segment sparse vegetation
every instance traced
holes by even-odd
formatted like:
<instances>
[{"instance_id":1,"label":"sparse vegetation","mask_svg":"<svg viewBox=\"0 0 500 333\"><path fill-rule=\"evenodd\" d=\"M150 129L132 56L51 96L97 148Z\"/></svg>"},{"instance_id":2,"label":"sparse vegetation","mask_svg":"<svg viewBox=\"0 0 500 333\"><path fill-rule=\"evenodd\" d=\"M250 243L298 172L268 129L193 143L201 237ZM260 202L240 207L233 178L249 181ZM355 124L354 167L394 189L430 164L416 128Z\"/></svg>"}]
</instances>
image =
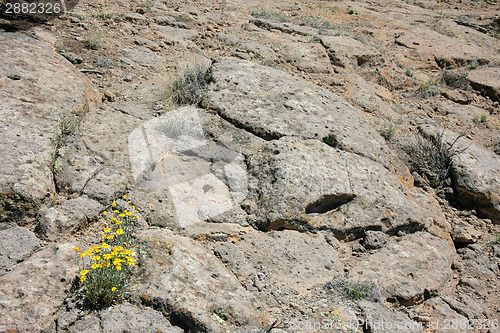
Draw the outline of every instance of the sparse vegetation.
<instances>
[{"instance_id":1,"label":"sparse vegetation","mask_svg":"<svg viewBox=\"0 0 500 333\"><path fill-rule=\"evenodd\" d=\"M330 290L334 290L340 293L349 298L356 300L362 299L366 299L377 300L381 298L381 292L379 287L373 282L368 280L362 281L331 280L325 284L325 288Z\"/></svg>"},{"instance_id":2,"label":"sparse vegetation","mask_svg":"<svg viewBox=\"0 0 500 333\"><path fill-rule=\"evenodd\" d=\"M84 41L87 47L88 48L92 50L97 50L101 46L102 40L103 39L102 32L99 30L95 29L88 32L86 37Z\"/></svg>"},{"instance_id":3,"label":"sparse vegetation","mask_svg":"<svg viewBox=\"0 0 500 333\"><path fill-rule=\"evenodd\" d=\"M468 74L465 72L449 71L445 71L443 75L443 80L446 85L452 88L457 89L467 89L467 88L469 84L468 78Z\"/></svg>"},{"instance_id":4,"label":"sparse vegetation","mask_svg":"<svg viewBox=\"0 0 500 333\"><path fill-rule=\"evenodd\" d=\"M473 118L473 122L477 124L482 123L483 123L487 122L488 118L489 117L485 114L482 114L480 117L476 115Z\"/></svg>"},{"instance_id":5,"label":"sparse vegetation","mask_svg":"<svg viewBox=\"0 0 500 333\"><path fill-rule=\"evenodd\" d=\"M318 29L335 29L337 26L330 21L316 16L302 16L290 17L285 14L281 12L264 7L260 7L259 11L252 12L253 16L258 18L271 20L281 22L289 22L300 25L303 25Z\"/></svg>"},{"instance_id":6,"label":"sparse vegetation","mask_svg":"<svg viewBox=\"0 0 500 333\"><path fill-rule=\"evenodd\" d=\"M173 108L177 106L196 104L200 102L204 95L208 84L212 81L211 70L209 66L202 64L189 64L179 68L168 84L167 87L167 101L170 107Z\"/></svg>"},{"instance_id":7,"label":"sparse vegetation","mask_svg":"<svg viewBox=\"0 0 500 333\"><path fill-rule=\"evenodd\" d=\"M436 83L432 80L428 80L428 81L421 83L421 84L417 92L417 96L421 98L427 98L438 95L438 91Z\"/></svg>"},{"instance_id":8,"label":"sparse vegetation","mask_svg":"<svg viewBox=\"0 0 500 333\"><path fill-rule=\"evenodd\" d=\"M464 133L460 134L451 144L447 144L444 139L444 130L434 136L428 137L418 136L414 136L412 142L401 145L406 154L405 159L412 172L416 172L422 176L427 183L439 193L443 191L446 186L446 182L450 175L450 172L454 157L462 153L466 149L458 149L456 146L457 141L466 134Z\"/></svg>"},{"instance_id":9,"label":"sparse vegetation","mask_svg":"<svg viewBox=\"0 0 500 333\"><path fill-rule=\"evenodd\" d=\"M400 122L398 122L392 119L391 119L384 121L384 123L379 128L379 133L385 140L389 142L393 142L395 138Z\"/></svg>"},{"instance_id":10,"label":"sparse vegetation","mask_svg":"<svg viewBox=\"0 0 500 333\"><path fill-rule=\"evenodd\" d=\"M114 12L112 11L103 10L98 12L97 12L92 15L94 17L104 19L110 19L114 17Z\"/></svg>"},{"instance_id":11,"label":"sparse vegetation","mask_svg":"<svg viewBox=\"0 0 500 333\"><path fill-rule=\"evenodd\" d=\"M258 11L256 11L252 12L252 16L258 18L272 20L280 22L290 22L291 18L284 14L284 13L274 10L261 6Z\"/></svg>"},{"instance_id":12,"label":"sparse vegetation","mask_svg":"<svg viewBox=\"0 0 500 333\"><path fill-rule=\"evenodd\" d=\"M499 245L500 245L500 233L496 234L494 242Z\"/></svg>"}]
</instances>

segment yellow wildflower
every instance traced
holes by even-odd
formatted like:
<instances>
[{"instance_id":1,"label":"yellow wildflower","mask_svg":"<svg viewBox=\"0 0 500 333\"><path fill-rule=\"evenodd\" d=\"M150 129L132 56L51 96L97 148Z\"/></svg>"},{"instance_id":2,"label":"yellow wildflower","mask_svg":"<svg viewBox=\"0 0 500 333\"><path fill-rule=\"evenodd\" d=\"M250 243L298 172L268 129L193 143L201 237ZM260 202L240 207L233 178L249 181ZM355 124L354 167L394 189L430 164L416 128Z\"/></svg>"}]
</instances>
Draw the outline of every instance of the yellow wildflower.
<instances>
[{"instance_id":1,"label":"yellow wildflower","mask_svg":"<svg viewBox=\"0 0 500 333\"><path fill-rule=\"evenodd\" d=\"M106 237L109 239L114 239L114 235L110 235Z\"/></svg>"},{"instance_id":2,"label":"yellow wildflower","mask_svg":"<svg viewBox=\"0 0 500 333\"><path fill-rule=\"evenodd\" d=\"M90 272L87 270L83 270L79 273L83 276L84 276Z\"/></svg>"},{"instance_id":3,"label":"yellow wildflower","mask_svg":"<svg viewBox=\"0 0 500 333\"><path fill-rule=\"evenodd\" d=\"M126 212L127 217L128 216L131 216L132 214L132 212Z\"/></svg>"},{"instance_id":4,"label":"yellow wildflower","mask_svg":"<svg viewBox=\"0 0 500 333\"><path fill-rule=\"evenodd\" d=\"M117 204L115 200L111 205L113 207L115 207Z\"/></svg>"},{"instance_id":5,"label":"yellow wildflower","mask_svg":"<svg viewBox=\"0 0 500 333\"><path fill-rule=\"evenodd\" d=\"M113 222L115 222L117 219L114 217L112 217L111 220Z\"/></svg>"},{"instance_id":6,"label":"yellow wildflower","mask_svg":"<svg viewBox=\"0 0 500 333\"><path fill-rule=\"evenodd\" d=\"M74 251L79 252L79 248L80 247L76 246L74 247Z\"/></svg>"},{"instance_id":7,"label":"yellow wildflower","mask_svg":"<svg viewBox=\"0 0 500 333\"><path fill-rule=\"evenodd\" d=\"M108 244L104 242L102 242L101 246L102 244L102 248L107 249L110 247L109 244Z\"/></svg>"},{"instance_id":8,"label":"yellow wildflower","mask_svg":"<svg viewBox=\"0 0 500 333\"><path fill-rule=\"evenodd\" d=\"M126 199L127 197L127 195L123 195L123 198Z\"/></svg>"},{"instance_id":9,"label":"yellow wildflower","mask_svg":"<svg viewBox=\"0 0 500 333\"><path fill-rule=\"evenodd\" d=\"M83 276L80 278L81 282L87 281L86 280L86 276Z\"/></svg>"},{"instance_id":10,"label":"yellow wildflower","mask_svg":"<svg viewBox=\"0 0 500 333\"><path fill-rule=\"evenodd\" d=\"M117 216L121 217L125 217L125 215L126 214L122 213Z\"/></svg>"},{"instance_id":11,"label":"yellow wildflower","mask_svg":"<svg viewBox=\"0 0 500 333\"><path fill-rule=\"evenodd\" d=\"M123 269L122 268L121 265L116 265L116 269L119 270Z\"/></svg>"},{"instance_id":12,"label":"yellow wildflower","mask_svg":"<svg viewBox=\"0 0 500 333\"><path fill-rule=\"evenodd\" d=\"M116 291L117 288L116 287L112 287L112 289L111 289L113 292Z\"/></svg>"},{"instance_id":13,"label":"yellow wildflower","mask_svg":"<svg viewBox=\"0 0 500 333\"><path fill-rule=\"evenodd\" d=\"M130 207L134 210L135 210L135 206L133 205Z\"/></svg>"},{"instance_id":14,"label":"yellow wildflower","mask_svg":"<svg viewBox=\"0 0 500 333\"><path fill-rule=\"evenodd\" d=\"M92 269L96 269L100 267L100 265L96 263L91 266Z\"/></svg>"},{"instance_id":15,"label":"yellow wildflower","mask_svg":"<svg viewBox=\"0 0 500 333\"><path fill-rule=\"evenodd\" d=\"M119 220L115 223L118 225L123 223L123 221L121 220Z\"/></svg>"},{"instance_id":16,"label":"yellow wildflower","mask_svg":"<svg viewBox=\"0 0 500 333\"><path fill-rule=\"evenodd\" d=\"M103 211L102 213L103 215L107 215L107 211Z\"/></svg>"},{"instance_id":17,"label":"yellow wildflower","mask_svg":"<svg viewBox=\"0 0 500 333\"><path fill-rule=\"evenodd\" d=\"M101 257L99 256L94 256L92 259L96 261L100 261L101 259Z\"/></svg>"},{"instance_id":18,"label":"yellow wildflower","mask_svg":"<svg viewBox=\"0 0 500 333\"><path fill-rule=\"evenodd\" d=\"M106 227L104 230L104 232L108 233L112 230L108 227Z\"/></svg>"},{"instance_id":19,"label":"yellow wildflower","mask_svg":"<svg viewBox=\"0 0 500 333\"><path fill-rule=\"evenodd\" d=\"M119 228L121 229L119 229L115 232L119 235L123 234L124 233L123 229Z\"/></svg>"}]
</instances>

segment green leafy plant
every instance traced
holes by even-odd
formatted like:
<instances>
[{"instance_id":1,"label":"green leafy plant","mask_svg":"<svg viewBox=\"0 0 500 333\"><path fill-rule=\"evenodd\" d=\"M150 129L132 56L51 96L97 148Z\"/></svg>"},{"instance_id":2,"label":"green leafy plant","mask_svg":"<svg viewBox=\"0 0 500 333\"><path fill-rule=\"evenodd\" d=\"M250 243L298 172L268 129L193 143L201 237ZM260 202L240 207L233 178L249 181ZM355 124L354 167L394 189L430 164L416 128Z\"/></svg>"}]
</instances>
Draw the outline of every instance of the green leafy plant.
<instances>
[{"instance_id":1,"label":"green leafy plant","mask_svg":"<svg viewBox=\"0 0 500 333\"><path fill-rule=\"evenodd\" d=\"M93 246L85 251L80 253L80 249L75 246L74 251L79 252L78 265L80 272L80 281L84 295L88 302L94 306L101 306L110 305L120 297L128 286L128 280L132 274L133 267L135 266L134 238L133 234L138 216L139 211L129 202L129 208L122 211L116 209L117 204L115 200L112 204L113 213L103 212L104 216L113 215L110 219L110 225L104 228L100 244Z\"/></svg>"}]
</instances>

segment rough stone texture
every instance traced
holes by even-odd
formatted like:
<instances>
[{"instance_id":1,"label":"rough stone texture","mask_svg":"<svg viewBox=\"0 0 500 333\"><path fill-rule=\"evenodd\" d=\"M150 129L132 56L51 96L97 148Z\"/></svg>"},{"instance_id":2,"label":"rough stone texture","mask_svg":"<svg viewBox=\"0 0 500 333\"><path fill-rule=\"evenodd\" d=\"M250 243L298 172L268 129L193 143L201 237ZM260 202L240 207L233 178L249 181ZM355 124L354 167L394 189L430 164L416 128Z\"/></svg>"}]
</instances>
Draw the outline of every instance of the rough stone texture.
<instances>
[{"instance_id":1,"label":"rough stone texture","mask_svg":"<svg viewBox=\"0 0 500 333\"><path fill-rule=\"evenodd\" d=\"M321 43L327 50L330 60L333 65L343 67L362 66L366 64L372 65L384 62L381 54L378 50L350 37L344 36L326 36L321 38Z\"/></svg>"},{"instance_id":2,"label":"rough stone texture","mask_svg":"<svg viewBox=\"0 0 500 333\"><path fill-rule=\"evenodd\" d=\"M56 311L62 304L67 295L72 281L78 270L75 260L75 253L72 244L65 243L63 244L54 244L37 253L17 266L14 270L2 276L0 286L0 311L2 318L0 325L0 331L5 332L11 331L26 332L38 332L52 326L53 318Z\"/></svg>"},{"instance_id":3,"label":"rough stone texture","mask_svg":"<svg viewBox=\"0 0 500 333\"><path fill-rule=\"evenodd\" d=\"M63 326L60 318L58 318L58 329L72 333L125 333L129 332L162 333L178 333L185 332L178 327L172 326L168 319L163 316L161 312L155 310L150 308L141 307L127 303L115 305L95 313L84 315L80 315L78 319L70 322L68 327Z\"/></svg>"},{"instance_id":4,"label":"rough stone texture","mask_svg":"<svg viewBox=\"0 0 500 333\"><path fill-rule=\"evenodd\" d=\"M12 227L4 230L0 230L0 275L1 275L11 270L14 265L19 263L31 256L40 246L40 244L34 233L25 228L19 227Z\"/></svg>"},{"instance_id":5,"label":"rough stone texture","mask_svg":"<svg viewBox=\"0 0 500 333\"><path fill-rule=\"evenodd\" d=\"M59 117L65 112L81 110L89 103L97 101L97 94L92 89L85 78L65 59L53 51L49 46L22 34L0 33L0 58L5 59L0 66L0 72L5 74L0 81L0 149L2 153L2 162L0 168L0 221L15 220L20 224L24 216L33 216L41 201L51 195L54 191L52 168L54 149L53 141L58 130Z\"/></svg>"},{"instance_id":6,"label":"rough stone texture","mask_svg":"<svg viewBox=\"0 0 500 333\"><path fill-rule=\"evenodd\" d=\"M398 114L392 110L387 103L382 100L375 92L371 85L358 75L351 75L349 78L349 85L344 96L348 100L366 112L372 113L390 118L395 118Z\"/></svg>"},{"instance_id":7,"label":"rough stone texture","mask_svg":"<svg viewBox=\"0 0 500 333\"><path fill-rule=\"evenodd\" d=\"M384 233L379 231L365 231L365 236L363 240L363 246L368 249L377 249L383 247L387 241L388 236Z\"/></svg>"},{"instance_id":8,"label":"rough stone texture","mask_svg":"<svg viewBox=\"0 0 500 333\"><path fill-rule=\"evenodd\" d=\"M500 101L500 68L488 68L481 68L471 71L468 76L471 85L474 89L479 91L483 94L489 97L494 101Z\"/></svg>"},{"instance_id":9,"label":"rough stone texture","mask_svg":"<svg viewBox=\"0 0 500 333\"><path fill-rule=\"evenodd\" d=\"M90 179L94 176L98 168L98 164L95 158L90 153L79 136L72 135L68 137L64 146L58 149L56 158L54 164L54 175L57 189L59 192L72 193L81 193L88 181Z\"/></svg>"},{"instance_id":10,"label":"rough stone texture","mask_svg":"<svg viewBox=\"0 0 500 333\"><path fill-rule=\"evenodd\" d=\"M410 305L422 302L428 293L433 294L439 293L446 284L452 275L451 265L454 259L454 248L451 240L445 240L424 232L418 232L389 243L379 251L367 256L355 263L349 274L350 278L356 280L371 280L377 283L386 297L396 299L401 303Z\"/></svg>"},{"instance_id":11,"label":"rough stone texture","mask_svg":"<svg viewBox=\"0 0 500 333\"><path fill-rule=\"evenodd\" d=\"M325 50L320 44L314 43L299 43L288 43L284 44L281 51L284 55L284 60L295 66L302 71L316 73L330 73L331 69L330 61L328 55Z\"/></svg>"},{"instance_id":12,"label":"rough stone texture","mask_svg":"<svg viewBox=\"0 0 500 333\"><path fill-rule=\"evenodd\" d=\"M41 213L41 217L39 221L39 228L49 240L58 240L72 233L77 228L81 226L82 224L91 222L97 219L103 208L98 202L84 195L79 197L65 201L60 205L53 207L47 209Z\"/></svg>"},{"instance_id":13,"label":"rough stone texture","mask_svg":"<svg viewBox=\"0 0 500 333\"><path fill-rule=\"evenodd\" d=\"M479 46L472 43L467 43L425 28L415 28L402 34L396 39L396 43L411 49L415 49L420 54L433 57L439 66L443 68L454 67L460 67L468 64L474 61L481 63L486 63L497 60L497 55L491 50Z\"/></svg>"},{"instance_id":14,"label":"rough stone texture","mask_svg":"<svg viewBox=\"0 0 500 333\"><path fill-rule=\"evenodd\" d=\"M235 325L249 327L255 327L259 325L259 316L256 311L258 304L254 298L241 285L237 280L214 255L191 239L180 236L174 235L168 231L159 229L150 229L142 232L138 235L139 241L142 245L142 251L148 253L144 263L144 272L136 278L136 282L131 288L132 294L161 311L165 315L170 314L171 321L186 328L207 330L211 332L222 332ZM227 318L223 327L213 319L214 313L227 313ZM167 243L172 244L171 249L167 248ZM179 322L172 320L174 316Z\"/></svg>"},{"instance_id":15,"label":"rough stone texture","mask_svg":"<svg viewBox=\"0 0 500 333\"><path fill-rule=\"evenodd\" d=\"M455 143L454 147L459 150L466 149L462 153L454 157L451 171L453 180L453 186L456 192L456 198L459 203L465 207L475 209L482 215L491 219L495 224L500 224L500 157L494 153L466 138L462 137ZM419 126L424 134L433 136L439 133L439 129L431 124ZM445 130L443 139L445 143L452 144L459 135L449 130Z\"/></svg>"},{"instance_id":16,"label":"rough stone texture","mask_svg":"<svg viewBox=\"0 0 500 333\"><path fill-rule=\"evenodd\" d=\"M450 327L444 327L447 322L450 326L454 323L458 323L458 327L454 326L453 331L459 333L469 332L471 331L468 327L464 328L464 326L460 327L460 323L473 323L465 317L456 312L440 297L435 297L419 305L412 311L415 318L421 322L426 327L432 328L439 333L445 333L450 331Z\"/></svg>"},{"instance_id":17,"label":"rough stone texture","mask_svg":"<svg viewBox=\"0 0 500 333\"><path fill-rule=\"evenodd\" d=\"M439 209L432 209L436 204L425 195L413 188L407 188L400 180L381 165L371 160L352 153L342 151L315 140L302 141L289 138L284 138L269 143L261 154L251 157L249 164L249 200L254 203L245 208L250 215L249 222L264 230L285 228L302 230L331 228L340 238L347 233L356 236L365 228L395 233L398 229L419 229L430 226L433 222L442 223L444 216L439 213Z\"/></svg>"},{"instance_id":18,"label":"rough stone texture","mask_svg":"<svg viewBox=\"0 0 500 333\"><path fill-rule=\"evenodd\" d=\"M420 322L413 321L405 315L401 313L391 309L380 303L369 302L363 300L357 303L361 309L368 331L374 333L388 333L393 332L424 333L423 326Z\"/></svg>"},{"instance_id":19,"label":"rough stone texture","mask_svg":"<svg viewBox=\"0 0 500 333\"><path fill-rule=\"evenodd\" d=\"M213 250L233 272L247 288L255 287L259 290L270 289L292 289L300 293L304 293L315 285L322 284L331 279L340 276L342 268L336 251L324 241L323 236L310 235L292 231L283 231L281 232L272 232L268 234L258 232L243 235L239 241L234 244L224 242Z\"/></svg>"},{"instance_id":20,"label":"rough stone texture","mask_svg":"<svg viewBox=\"0 0 500 333\"><path fill-rule=\"evenodd\" d=\"M115 168L111 167L107 167L97 172L97 173L93 178L88 181L84 189L83 193L105 205L110 203L125 193L127 186L127 179L122 172Z\"/></svg>"},{"instance_id":21,"label":"rough stone texture","mask_svg":"<svg viewBox=\"0 0 500 333\"><path fill-rule=\"evenodd\" d=\"M297 136L322 140L333 146L337 146L366 156L387 165L389 151L384 141L372 125L370 120L340 97L329 91L276 69L245 61L228 58L223 58L214 64L213 71L215 82L207 94L204 104L218 111L219 115L238 127L243 128L266 140L275 139L285 136Z\"/></svg>"}]
</instances>

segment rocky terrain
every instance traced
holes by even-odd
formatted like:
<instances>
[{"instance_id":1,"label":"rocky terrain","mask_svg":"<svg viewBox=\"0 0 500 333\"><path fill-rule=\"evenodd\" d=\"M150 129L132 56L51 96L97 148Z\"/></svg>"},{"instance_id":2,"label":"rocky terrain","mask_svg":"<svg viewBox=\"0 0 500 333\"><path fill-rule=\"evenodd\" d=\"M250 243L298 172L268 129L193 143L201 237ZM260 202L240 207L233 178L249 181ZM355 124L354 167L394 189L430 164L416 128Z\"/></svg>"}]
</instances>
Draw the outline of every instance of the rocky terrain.
<instances>
[{"instance_id":1,"label":"rocky terrain","mask_svg":"<svg viewBox=\"0 0 500 333\"><path fill-rule=\"evenodd\" d=\"M245 1L109 0L95 1L68 2L66 11L56 16L6 14L6 3L0 4L0 152L0 332L500 332L500 5L495 1L442 0L320 1ZM91 306L84 300L75 245L83 250L98 244L115 202L126 208L128 199L139 211L133 241L137 261L125 291L110 304ZM172 85L191 70L198 74L195 86Z\"/></svg>"}]
</instances>

